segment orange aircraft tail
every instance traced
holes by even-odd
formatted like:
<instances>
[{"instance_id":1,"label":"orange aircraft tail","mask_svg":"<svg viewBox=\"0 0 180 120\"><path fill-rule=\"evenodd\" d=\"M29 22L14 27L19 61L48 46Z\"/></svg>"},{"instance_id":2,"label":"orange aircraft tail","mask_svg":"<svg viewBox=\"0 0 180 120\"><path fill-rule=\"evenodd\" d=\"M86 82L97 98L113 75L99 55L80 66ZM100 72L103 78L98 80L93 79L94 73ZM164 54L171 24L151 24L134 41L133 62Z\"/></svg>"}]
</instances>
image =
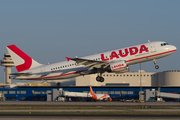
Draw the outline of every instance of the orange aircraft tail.
<instances>
[{"instance_id":1,"label":"orange aircraft tail","mask_svg":"<svg viewBox=\"0 0 180 120\"><path fill-rule=\"evenodd\" d=\"M94 93L91 86L90 87L90 94L91 94L93 99L97 99L97 97Z\"/></svg>"}]
</instances>

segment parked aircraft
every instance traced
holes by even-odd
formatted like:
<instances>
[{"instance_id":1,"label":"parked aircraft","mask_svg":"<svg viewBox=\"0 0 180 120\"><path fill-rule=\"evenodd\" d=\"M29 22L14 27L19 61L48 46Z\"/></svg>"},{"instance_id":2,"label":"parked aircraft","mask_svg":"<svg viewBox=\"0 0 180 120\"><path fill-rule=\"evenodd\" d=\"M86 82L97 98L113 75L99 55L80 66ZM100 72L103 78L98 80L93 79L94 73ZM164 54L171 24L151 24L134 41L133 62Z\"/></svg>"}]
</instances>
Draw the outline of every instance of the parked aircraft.
<instances>
[{"instance_id":1,"label":"parked aircraft","mask_svg":"<svg viewBox=\"0 0 180 120\"><path fill-rule=\"evenodd\" d=\"M139 63L153 60L155 65L155 68L158 69L159 67L156 62L156 58L157 59L170 55L176 51L176 47L165 42L159 41L156 42L150 42L132 46L101 53L96 54L88 56L77 58L78 57L72 58L66 57L67 61L60 62L51 64L45 65L38 63L17 47L15 45L11 45L7 46L7 49L13 60L15 65L18 72L19 73L12 73L11 79L32 80L51 80L64 79L85 75L98 73L96 79L99 83L104 81L104 79L101 75L106 72L121 73L128 72L129 70L129 65L131 65Z\"/></svg>"},{"instance_id":2,"label":"parked aircraft","mask_svg":"<svg viewBox=\"0 0 180 120\"><path fill-rule=\"evenodd\" d=\"M103 101L101 100L106 101L112 101L112 98L108 95L110 94L95 94L93 91L91 85L90 87L90 96L95 100Z\"/></svg>"}]
</instances>

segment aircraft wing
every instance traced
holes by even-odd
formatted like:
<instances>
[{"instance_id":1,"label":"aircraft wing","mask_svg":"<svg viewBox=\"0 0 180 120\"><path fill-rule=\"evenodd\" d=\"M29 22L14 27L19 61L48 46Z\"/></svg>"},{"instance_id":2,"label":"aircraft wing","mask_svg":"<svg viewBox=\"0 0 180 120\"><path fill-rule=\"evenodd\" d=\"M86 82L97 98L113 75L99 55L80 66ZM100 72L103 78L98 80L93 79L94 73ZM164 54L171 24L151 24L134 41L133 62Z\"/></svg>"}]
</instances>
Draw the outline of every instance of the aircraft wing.
<instances>
[{"instance_id":1,"label":"aircraft wing","mask_svg":"<svg viewBox=\"0 0 180 120\"><path fill-rule=\"evenodd\" d=\"M103 61L98 61L85 59L79 58L71 58L70 60L76 61L77 65L84 65L84 67L91 67L88 69L99 68L103 68L108 66L109 64L109 62Z\"/></svg>"}]
</instances>

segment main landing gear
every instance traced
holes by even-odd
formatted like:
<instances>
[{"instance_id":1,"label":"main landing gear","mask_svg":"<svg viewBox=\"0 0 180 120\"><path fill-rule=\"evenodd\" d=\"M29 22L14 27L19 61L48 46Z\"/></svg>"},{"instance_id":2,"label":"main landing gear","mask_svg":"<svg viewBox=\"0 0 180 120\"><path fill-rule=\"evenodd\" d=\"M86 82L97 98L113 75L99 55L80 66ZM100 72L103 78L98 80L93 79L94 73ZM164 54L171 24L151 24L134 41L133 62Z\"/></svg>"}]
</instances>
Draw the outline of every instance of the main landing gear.
<instances>
[{"instance_id":1,"label":"main landing gear","mask_svg":"<svg viewBox=\"0 0 180 120\"><path fill-rule=\"evenodd\" d=\"M155 68L158 69L159 69L159 65L158 67L157 63L155 58L153 61L155 65Z\"/></svg>"},{"instance_id":2,"label":"main landing gear","mask_svg":"<svg viewBox=\"0 0 180 120\"><path fill-rule=\"evenodd\" d=\"M104 78L100 76L97 76L96 79L96 81L100 82L104 82Z\"/></svg>"},{"instance_id":3,"label":"main landing gear","mask_svg":"<svg viewBox=\"0 0 180 120\"><path fill-rule=\"evenodd\" d=\"M97 69L98 76L96 77L96 81L99 82L104 82L104 78L102 76L103 71L100 69L98 71Z\"/></svg>"}]
</instances>

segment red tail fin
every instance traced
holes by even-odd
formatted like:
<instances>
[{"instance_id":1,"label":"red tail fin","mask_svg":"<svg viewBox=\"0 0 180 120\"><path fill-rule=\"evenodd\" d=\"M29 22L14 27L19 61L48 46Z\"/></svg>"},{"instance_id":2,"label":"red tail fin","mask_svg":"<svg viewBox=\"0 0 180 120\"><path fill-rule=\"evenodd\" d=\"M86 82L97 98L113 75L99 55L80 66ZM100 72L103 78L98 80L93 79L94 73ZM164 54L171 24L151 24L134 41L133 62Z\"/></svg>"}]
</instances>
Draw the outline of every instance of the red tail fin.
<instances>
[{"instance_id":1,"label":"red tail fin","mask_svg":"<svg viewBox=\"0 0 180 120\"><path fill-rule=\"evenodd\" d=\"M7 49L12 58L13 61L15 65L18 72L19 72L30 69L30 68L37 67L43 64L40 64L34 60L21 50L16 46L14 45L10 45L6 47L8 48Z\"/></svg>"}]
</instances>

